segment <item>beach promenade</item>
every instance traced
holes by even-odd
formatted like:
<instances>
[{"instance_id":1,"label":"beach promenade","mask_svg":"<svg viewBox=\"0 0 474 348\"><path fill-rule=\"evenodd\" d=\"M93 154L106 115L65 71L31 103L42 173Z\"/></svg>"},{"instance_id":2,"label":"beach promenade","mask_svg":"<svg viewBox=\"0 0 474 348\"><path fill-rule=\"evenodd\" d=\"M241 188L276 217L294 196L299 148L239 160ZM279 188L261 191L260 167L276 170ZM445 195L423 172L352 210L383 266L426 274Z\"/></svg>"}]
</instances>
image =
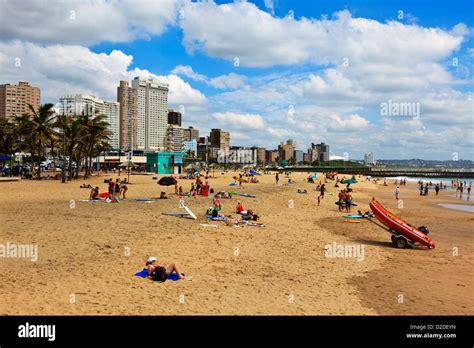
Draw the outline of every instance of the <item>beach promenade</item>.
<instances>
[{"instance_id":1,"label":"beach promenade","mask_svg":"<svg viewBox=\"0 0 474 348\"><path fill-rule=\"evenodd\" d=\"M415 226L427 225L436 244L436 249L395 249L390 241L390 234L366 220L356 223L347 223L335 203L338 191L331 180L326 185L329 192L317 207L315 185L306 182L307 173L294 173L291 177L296 183L284 186L288 179L282 173L278 187L272 174L258 176L260 183L244 184L243 190L229 185L236 173L222 174L218 171L208 182L215 191L235 191L255 194L256 198L236 196L222 200L223 213L233 214L238 201L259 215L265 227L229 227L225 223L207 220L204 214L211 204L211 197L186 198L186 205L198 216L197 220L162 215L162 213L181 211L172 186L167 189L157 185L152 175L144 176L132 175L126 200L116 204L79 202L89 198L89 189L79 188L84 182L99 186L102 192L108 187L103 181L111 175L70 182L26 180L0 183L0 244L33 245L37 247L37 261L26 258L5 257L0 260L0 297L3 303L0 310L3 315L315 315L473 315L474 241L472 237L473 213L443 208L436 203L474 204L451 197L454 193L442 191L437 198L432 191L427 197L420 197L415 182L401 187L402 209L394 198L395 184L363 182L352 185L354 201L359 204L352 212L369 210L368 204L373 195L389 210ZM160 283L135 276L150 255L162 262L176 261L192 280ZM327 249L336 246L356 246L364 253L349 257L329 256ZM171 198L149 202L137 202L135 198L157 198L163 190ZM178 180L184 191L189 191L192 180ZM307 194L296 193L306 188Z\"/></svg>"}]
</instances>

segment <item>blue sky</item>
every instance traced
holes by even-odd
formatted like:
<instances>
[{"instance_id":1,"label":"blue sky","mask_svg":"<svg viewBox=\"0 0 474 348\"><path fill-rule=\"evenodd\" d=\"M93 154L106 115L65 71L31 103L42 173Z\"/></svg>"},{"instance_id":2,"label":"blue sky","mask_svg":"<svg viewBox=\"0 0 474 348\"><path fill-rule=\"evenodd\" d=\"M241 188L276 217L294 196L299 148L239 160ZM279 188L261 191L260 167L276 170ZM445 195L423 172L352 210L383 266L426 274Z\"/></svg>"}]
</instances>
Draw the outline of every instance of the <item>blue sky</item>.
<instances>
[{"instance_id":1,"label":"blue sky","mask_svg":"<svg viewBox=\"0 0 474 348\"><path fill-rule=\"evenodd\" d=\"M459 158L473 159L473 46L474 10L472 1L331 1L280 0L193 2L184 0L128 1L110 2L99 0L88 3L55 1L48 6L38 0L19 7L14 1L7 0L2 3L5 26L0 33L0 59L7 63L0 72L9 83L24 79L41 86L43 101L56 101L63 93L90 93L104 99L114 99L119 79L131 79L137 75L160 79L170 84L170 107L185 107L184 124L198 127L202 134L216 127L231 131L231 145L254 145L276 148L279 142L293 137L303 151L313 142L327 141L335 154L349 153L350 158L362 158L365 151L373 151L376 158L404 158L451 159L455 152ZM395 117L381 116L381 105L390 102L420 106L420 118L412 114ZM31 12L40 17L47 13L50 20L44 23L32 20ZM24 64L19 68L8 63L20 56Z\"/></svg>"}]
</instances>

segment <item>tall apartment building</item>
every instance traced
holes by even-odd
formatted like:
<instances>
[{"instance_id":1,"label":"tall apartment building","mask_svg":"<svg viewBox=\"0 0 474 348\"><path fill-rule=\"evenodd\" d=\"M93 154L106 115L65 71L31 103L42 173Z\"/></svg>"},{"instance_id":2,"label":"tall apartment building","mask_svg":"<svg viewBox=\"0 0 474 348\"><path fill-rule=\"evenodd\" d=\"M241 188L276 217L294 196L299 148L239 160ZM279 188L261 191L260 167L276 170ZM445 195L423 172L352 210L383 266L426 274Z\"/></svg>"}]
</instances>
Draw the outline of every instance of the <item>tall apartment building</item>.
<instances>
[{"instance_id":1,"label":"tall apartment building","mask_svg":"<svg viewBox=\"0 0 474 348\"><path fill-rule=\"evenodd\" d=\"M230 146L230 133L228 132L223 131L220 129L211 129L210 136L210 141L211 145L220 148L218 149L225 152L229 152Z\"/></svg>"},{"instance_id":2,"label":"tall apartment building","mask_svg":"<svg viewBox=\"0 0 474 348\"><path fill-rule=\"evenodd\" d=\"M265 155L265 161L267 164L271 164L275 163L277 158L279 155L279 151L277 150L266 150Z\"/></svg>"},{"instance_id":3,"label":"tall apartment building","mask_svg":"<svg viewBox=\"0 0 474 348\"><path fill-rule=\"evenodd\" d=\"M128 81L120 81L120 85L117 88L117 100L120 104L119 133L119 147L123 150L131 150L137 148L137 121L138 99L137 89L130 88Z\"/></svg>"},{"instance_id":4,"label":"tall apartment building","mask_svg":"<svg viewBox=\"0 0 474 348\"><path fill-rule=\"evenodd\" d=\"M163 83L155 79L148 79L136 77L132 81L132 89L137 90L137 149L148 151L163 151L166 147L166 141L168 114L168 94L169 88L168 84Z\"/></svg>"},{"instance_id":5,"label":"tall apartment building","mask_svg":"<svg viewBox=\"0 0 474 348\"><path fill-rule=\"evenodd\" d=\"M279 157L280 161L284 160L287 161L294 157L294 152L296 148L296 143L294 140L290 139L285 142L281 142L279 146L278 147Z\"/></svg>"},{"instance_id":6,"label":"tall apartment building","mask_svg":"<svg viewBox=\"0 0 474 348\"><path fill-rule=\"evenodd\" d=\"M180 127L181 127L182 123L182 116L181 112L177 111L173 109L169 109L168 112L168 124L172 125L176 125Z\"/></svg>"},{"instance_id":7,"label":"tall apartment building","mask_svg":"<svg viewBox=\"0 0 474 348\"><path fill-rule=\"evenodd\" d=\"M183 150L183 129L176 125L170 124L167 126L167 130L165 146L165 151L170 152L182 152Z\"/></svg>"},{"instance_id":8,"label":"tall apartment building","mask_svg":"<svg viewBox=\"0 0 474 348\"><path fill-rule=\"evenodd\" d=\"M0 118L6 118L11 119L26 113L26 114L33 115L28 105L31 104L35 110L38 110L40 103L40 89L37 87L30 86L28 82L21 82L16 85L4 84L0 86Z\"/></svg>"},{"instance_id":9,"label":"tall apartment building","mask_svg":"<svg viewBox=\"0 0 474 348\"><path fill-rule=\"evenodd\" d=\"M319 157L317 159L319 163L324 162L328 162L330 159L330 154L329 145L328 145L323 142L319 144L313 144L312 142L312 148L315 148Z\"/></svg>"},{"instance_id":10,"label":"tall apartment building","mask_svg":"<svg viewBox=\"0 0 474 348\"><path fill-rule=\"evenodd\" d=\"M120 134L119 130L120 106L119 102L106 101L99 99L94 96L79 94L73 95L65 95L60 98L59 102L60 104L58 112L59 114L70 115L91 115L102 114L106 116L106 120L109 124L109 129L111 133L109 143L112 148L117 149L119 148L119 140Z\"/></svg>"},{"instance_id":11,"label":"tall apartment building","mask_svg":"<svg viewBox=\"0 0 474 348\"><path fill-rule=\"evenodd\" d=\"M190 141L194 139L197 141L199 140L199 130L194 128L194 127L191 126L186 129L183 129L183 140L186 141Z\"/></svg>"},{"instance_id":12,"label":"tall apartment building","mask_svg":"<svg viewBox=\"0 0 474 348\"><path fill-rule=\"evenodd\" d=\"M294 153L294 157L296 165L297 164L303 162L304 158L303 157L303 151L299 150L295 150Z\"/></svg>"},{"instance_id":13,"label":"tall apartment building","mask_svg":"<svg viewBox=\"0 0 474 348\"><path fill-rule=\"evenodd\" d=\"M374 156L372 152L368 152L370 153L365 153L364 158L364 164L369 165L373 165L377 162L374 160Z\"/></svg>"},{"instance_id":14,"label":"tall apartment building","mask_svg":"<svg viewBox=\"0 0 474 348\"><path fill-rule=\"evenodd\" d=\"M196 156L197 154L197 143L196 139L191 139L191 140L183 142L183 151L187 153L189 153L193 156Z\"/></svg>"}]
</instances>

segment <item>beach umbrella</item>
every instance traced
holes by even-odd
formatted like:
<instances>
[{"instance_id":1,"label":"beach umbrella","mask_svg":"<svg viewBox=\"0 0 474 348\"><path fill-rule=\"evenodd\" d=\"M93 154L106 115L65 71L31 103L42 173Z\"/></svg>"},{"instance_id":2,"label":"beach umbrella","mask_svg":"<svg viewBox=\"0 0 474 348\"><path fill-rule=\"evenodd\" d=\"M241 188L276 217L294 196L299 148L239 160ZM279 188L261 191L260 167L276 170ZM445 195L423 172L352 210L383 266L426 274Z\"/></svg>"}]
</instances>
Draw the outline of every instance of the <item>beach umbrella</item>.
<instances>
[{"instance_id":1,"label":"beach umbrella","mask_svg":"<svg viewBox=\"0 0 474 348\"><path fill-rule=\"evenodd\" d=\"M123 167L127 168L128 174L128 178L127 182L130 183L130 169L137 166L136 164L129 160L127 160L119 165L119 167Z\"/></svg>"},{"instance_id":2,"label":"beach umbrella","mask_svg":"<svg viewBox=\"0 0 474 348\"><path fill-rule=\"evenodd\" d=\"M164 177L160 179L157 183L159 185L164 186L168 186L175 185L177 182L178 181L174 178L170 176L166 177Z\"/></svg>"},{"instance_id":3,"label":"beach umbrella","mask_svg":"<svg viewBox=\"0 0 474 348\"><path fill-rule=\"evenodd\" d=\"M176 184L177 182L177 180L171 176L167 176L169 177L164 177L160 179L157 183L158 185L165 186L171 186Z\"/></svg>"}]
</instances>

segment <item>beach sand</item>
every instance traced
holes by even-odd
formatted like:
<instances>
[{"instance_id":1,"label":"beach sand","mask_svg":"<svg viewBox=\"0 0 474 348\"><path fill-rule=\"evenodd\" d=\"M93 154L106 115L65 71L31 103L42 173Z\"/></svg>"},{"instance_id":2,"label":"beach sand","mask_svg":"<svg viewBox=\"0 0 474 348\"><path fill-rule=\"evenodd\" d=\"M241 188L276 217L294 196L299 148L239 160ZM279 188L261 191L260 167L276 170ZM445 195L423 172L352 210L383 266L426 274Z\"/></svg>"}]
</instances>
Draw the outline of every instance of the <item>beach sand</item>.
<instances>
[{"instance_id":1,"label":"beach sand","mask_svg":"<svg viewBox=\"0 0 474 348\"><path fill-rule=\"evenodd\" d=\"M0 243L37 244L39 251L39 259L0 258L0 315L319 315L441 315L474 314L474 299L472 295L474 262L473 228L474 214L442 208L434 203L459 203L446 192L438 196L419 197L414 183L402 187L403 209L398 209L392 182L388 187L366 182L353 185L357 208L366 211L371 197L375 195L386 208L416 226L427 225L436 244L435 250L396 249L391 245L389 233L366 220L359 223L346 223L335 205L337 190L330 180L327 185L329 193L317 207L315 185L305 182L306 173L292 173L295 184L283 186L287 179L281 174L280 186L275 186L273 174L259 176L260 184L245 184L243 189L228 186L235 173L216 173L216 178L210 179L210 186L216 190L236 191L256 194L256 198L234 196L223 200L223 213L232 214L238 201L260 215L265 227L230 227L221 222L208 222L203 214L211 204L211 198L186 198L186 205L198 216L198 220L161 215L165 212L179 211L178 197L146 203L138 202L134 198L157 197L161 191L175 192L173 187L163 188L157 185L152 175L132 175L127 200L117 204L79 202L88 198L89 190L78 188L84 181L105 190L104 176L62 184L56 181L0 182ZM176 261L193 280L159 283L133 275L142 269L148 256L156 256L160 262ZM325 247L336 245L364 245L364 259L325 257ZM189 191L191 180L179 180L185 191ZM298 194L296 189L307 189L309 194ZM199 225L203 223L219 226L215 228ZM288 207L291 199L295 207Z\"/></svg>"}]
</instances>

